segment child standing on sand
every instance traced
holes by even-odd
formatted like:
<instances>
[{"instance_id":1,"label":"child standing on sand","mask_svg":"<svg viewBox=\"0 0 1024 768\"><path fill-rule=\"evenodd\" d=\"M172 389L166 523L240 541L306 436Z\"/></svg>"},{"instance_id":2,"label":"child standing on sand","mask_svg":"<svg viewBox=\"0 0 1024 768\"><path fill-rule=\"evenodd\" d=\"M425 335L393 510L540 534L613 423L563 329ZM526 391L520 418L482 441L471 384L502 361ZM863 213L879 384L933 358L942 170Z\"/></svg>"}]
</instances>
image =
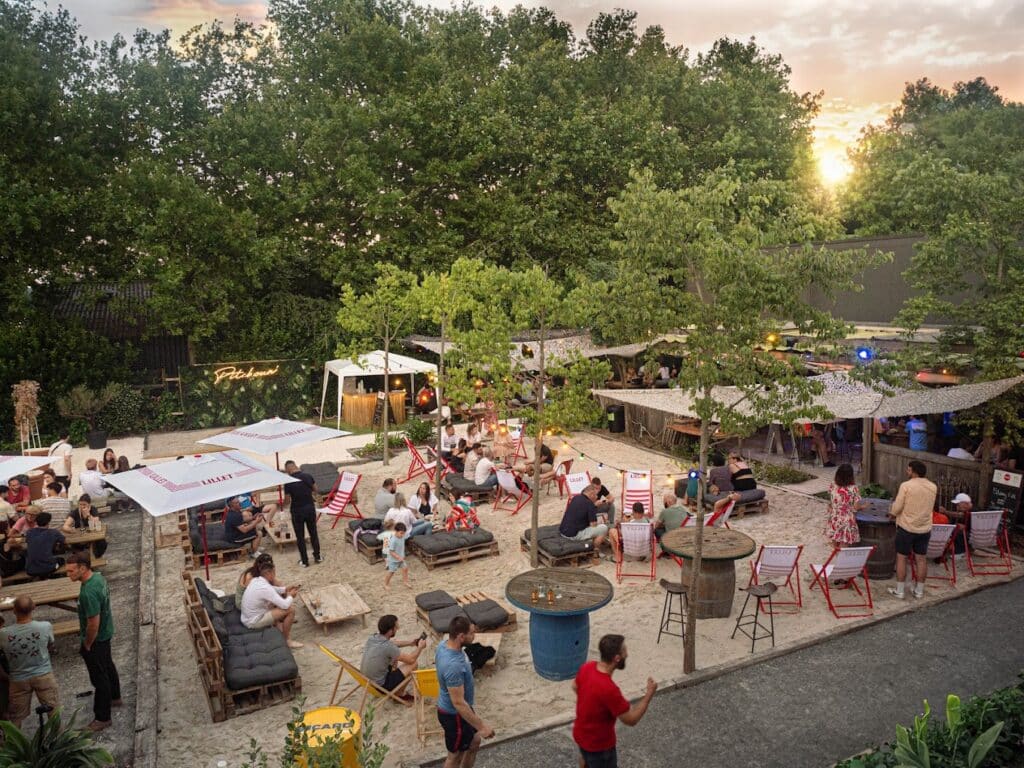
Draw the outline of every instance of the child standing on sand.
<instances>
[{"instance_id":1,"label":"child standing on sand","mask_svg":"<svg viewBox=\"0 0 1024 768\"><path fill-rule=\"evenodd\" d=\"M394 525L394 534L386 540L385 545L387 571L384 582L384 588L387 592L394 572L402 570L403 584L411 589L405 557L405 541L406 527L404 523L399 522Z\"/></svg>"}]
</instances>

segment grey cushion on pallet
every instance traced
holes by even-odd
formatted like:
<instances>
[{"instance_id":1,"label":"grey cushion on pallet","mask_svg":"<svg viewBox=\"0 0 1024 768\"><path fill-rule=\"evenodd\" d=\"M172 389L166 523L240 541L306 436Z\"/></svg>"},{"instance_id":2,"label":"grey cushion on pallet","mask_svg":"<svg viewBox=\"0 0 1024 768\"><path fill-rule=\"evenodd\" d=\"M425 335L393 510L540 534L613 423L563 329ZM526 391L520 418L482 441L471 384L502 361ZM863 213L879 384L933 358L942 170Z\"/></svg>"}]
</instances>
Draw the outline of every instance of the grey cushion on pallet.
<instances>
[{"instance_id":1,"label":"grey cushion on pallet","mask_svg":"<svg viewBox=\"0 0 1024 768\"><path fill-rule=\"evenodd\" d=\"M207 550L211 552L223 550L236 549L246 546L247 544L228 541L225 537L225 531L222 523L208 523L206 525ZM189 535L193 553L202 554L203 550L202 529L197 525L193 526L190 522Z\"/></svg>"},{"instance_id":2,"label":"grey cushion on pallet","mask_svg":"<svg viewBox=\"0 0 1024 768\"><path fill-rule=\"evenodd\" d=\"M458 494L465 493L480 495L490 494L494 490L493 487L481 486L476 485L473 481L467 480L464 476L457 474L449 474L445 476L444 484Z\"/></svg>"},{"instance_id":3,"label":"grey cushion on pallet","mask_svg":"<svg viewBox=\"0 0 1024 768\"><path fill-rule=\"evenodd\" d=\"M455 598L444 590L435 590L428 592L419 594L415 598L416 605L421 609L428 612L442 608L449 607L457 604Z\"/></svg>"},{"instance_id":4,"label":"grey cushion on pallet","mask_svg":"<svg viewBox=\"0 0 1024 768\"><path fill-rule=\"evenodd\" d=\"M364 531L373 530L377 531L381 530L383 522L381 519L371 518L365 518L363 519L358 519L350 520L348 524L349 530L353 531L361 527Z\"/></svg>"},{"instance_id":5,"label":"grey cushion on pallet","mask_svg":"<svg viewBox=\"0 0 1024 768\"><path fill-rule=\"evenodd\" d=\"M433 610L428 613L428 619L434 631L442 634L447 633L452 619L457 616L463 616L469 618L462 606L455 605L447 607Z\"/></svg>"},{"instance_id":6,"label":"grey cushion on pallet","mask_svg":"<svg viewBox=\"0 0 1024 768\"><path fill-rule=\"evenodd\" d=\"M559 525L538 527L538 548L548 554L557 557L593 551L592 541L578 541L564 538L559 534ZM531 539L531 530L527 529L523 534L523 540L529 543Z\"/></svg>"},{"instance_id":7,"label":"grey cushion on pallet","mask_svg":"<svg viewBox=\"0 0 1024 768\"><path fill-rule=\"evenodd\" d=\"M441 532L415 536L410 539L410 545L428 554L437 555L493 541L493 534L481 528L470 531Z\"/></svg>"},{"instance_id":8,"label":"grey cushion on pallet","mask_svg":"<svg viewBox=\"0 0 1024 768\"><path fill-rule=\"evenodd\" d=\"M764 489L754 489L740 492L740 498L736 504L742 505L759 501L765 498L766 495ZM726 497L729 493L725 492L715 496L705 496L705 506L712 506L719 500Z\"/></svg>"},{"instance_id":9,"label":"grey cushion on pallet","mask_svg":"<svg viewBox=\"0 0 1024 768\"><path fill-rule=\"evenodd\" d=\"M236 690L288 680L298 676L298 667L291 650L287 648L283 635L278 629L272 627L260 630L246 630L244 634L231 634L225 648L224 668L227 687L231 690Z\"/></svg>"},{"instance_id":10,"label":"grey cushion on pallet","mask_svg":"<svg viewBox=\"0 0 1024 768\"><path fill-rule=\"evenodd\" d=\"M332 462L315 462L300 465L299 469L313 477L319 493L328 493L334 486L337 481L339 474L337 465Z\"/></svg>"},{"instance_id":11,"label":"grey cushion on pallet","mask_svg":"<svg viewBox=\"0 0 1024 768\"><path fill-rule=\"evenodd\" d=\"M462 606L471 621L482 631L493 629L504 625L508 620L508 612L492 599L482 601L470 603Z\"/></svg>"}]
</instances>

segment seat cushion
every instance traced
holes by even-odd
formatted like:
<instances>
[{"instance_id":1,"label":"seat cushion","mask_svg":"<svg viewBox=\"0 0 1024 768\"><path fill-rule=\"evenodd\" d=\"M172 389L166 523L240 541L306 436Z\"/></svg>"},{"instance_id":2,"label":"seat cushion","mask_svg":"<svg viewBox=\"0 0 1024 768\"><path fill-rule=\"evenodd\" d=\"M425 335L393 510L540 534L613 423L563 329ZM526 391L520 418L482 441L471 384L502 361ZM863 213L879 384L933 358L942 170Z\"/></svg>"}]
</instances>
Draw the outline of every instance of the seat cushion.
<instances>
[{"instance_id":1,"label":"seat cushion","mask_svg":"<svg viewBox=\"0 0 1024 768\"><path fill-rule=\"evenodd\" d=\"M539 527L538 532L538 548L545 553L555 557L581 553L594 550L592 541L577 541L562 537L558 531L559 525ZM531 531L527 529L523 535L523 541L529 544Z\"/></svg>"},{"instance_id":2,"label":"seat cushion","mask_svg":"<svg viewBox=\"0 0 1024 768\"><path fill-rule=\"evenodd\" d=\"M461 616L469 618L462 606L455 605L433 610L428 613L428 619L434 631L443 634L447 633L451 620L457 616Z\"/></svg>"},{"instance_id":3,"label":"seat cushion","mask_svg":"<svg viewBox=\"0 0 1024 768\"><path fill-rule=\"evenodd\" d=\"M759 501L765 498L765 491L761 488L739 492L740 498L736 504L742 505ZM723 493L716 496L705 496L705 506L712 506L718 501L726 497L729 493Z\"/></svg>"},{"instance_id":4,"label":"seat cushion","mask_svg":"<svg viewBox=\"0 0 1024 768\"><path fill-rule=\"evenodd\" d=\"M503 626L508 620L508 612L492 599L482 601L470 603L462 606L465 612L478 629L484 631Z\"/></svg>"},{"instance_id":5,"label":"seat cushion","mask_svg":"<svg viewBox=\"0 0 1024 768\"><path fill-rule=\"evenodd\" d=\"M416 605L421 609L428 612L438 609L452 606L457 604L455 598L447 592L442 590L436 590L420 594L415 597Z\"/></svg>"},{"instance_id":6,"label":"seat cushion","mask_svg":"<svg viewBox=\"0 0 1024 768\"><path fill-rule=\"evenodd\" d=\"M488 494L492 492L493 488L486 486L478 486L473 481L467 480L464 476L457 474L447 474L444 481L447 486L458 493L465 493Z\"/></svg>"},{"instance_id":7,"label":"seat cushion","mask_svg":"<svg viewBox=\"0 0 1024 768\"><path fill-rule=\"evenodd\" d=\"M318 490L322 493L328 493L334 486L339 475L337 465L332 462L315 462L300 465L299 469L313 477Z\"/></svg>"},{"instance_id":8,"label":"seat cushion","mask_svg":"<svg viewBox=\"0 0 1024 768\"><path fill-rule=\"evenodd\" d=\"M358 519L350 520L348 524L349 530L355 531L356 529L361 528L365 531L377 531L381 530L383 522L381 519L371 518L366 518L362 519Z\"/></svg>"},{"instance_id":9,"label":"seat cushion","mask_svg":"<svg viewBox=\"0 0 1024 768\"><path fill-rule=\"evenodd\" d=\"M542 541L548 539L556 537L560 538L559 529L559 525L538 526L538 541ZM526 529L523 534L523 539L528 542L531 541L532 533L532 529Z\"/></svg>"},{"instance_id":10,"label":"seat cushion","mask_svg":"<svg viewBox=\"0 0 1024 768\"><path fill-rule=\"evenodd\" d=\"M440 532L415 536L410 539L411 545L428 554L436 555L455 551L467 547L489 542L493 540L493 534L481 528L477 528L472 531L466 531Z\"/></svg>"},{"instance_id":11,"label":"seat cushion","mask_svg":"<svg viewBox=\"0 0 1024 768\"><path fill-rule=\"evenodd\" d=\"M229 689L235 691L245 688L289 680L298 676L298 667L291 650L287 648L282 633L274 627L258 630L248 630L243 634L231 634L224 649L224 660L225 680Z\"/></svg>"}]
</instances>

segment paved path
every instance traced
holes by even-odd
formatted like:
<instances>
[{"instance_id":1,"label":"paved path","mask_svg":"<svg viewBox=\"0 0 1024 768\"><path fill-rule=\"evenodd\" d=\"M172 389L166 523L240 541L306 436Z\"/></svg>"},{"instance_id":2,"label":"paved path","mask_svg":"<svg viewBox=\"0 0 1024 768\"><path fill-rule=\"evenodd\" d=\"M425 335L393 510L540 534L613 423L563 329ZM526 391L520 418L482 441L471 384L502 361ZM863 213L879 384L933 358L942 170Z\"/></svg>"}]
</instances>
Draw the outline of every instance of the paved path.
<instances>
[{"instance_id":1,"label":"paved path","mask_svg":"<svg viewBox=\"0 0 1024 768\"><path fill-rule=\"evenodd\" d=\"M625 768L651 768L693 764L702 768L819 768L895 737L896 723L910 724L926 697L941 713L947 693L954 692L964 697L1011 685L1024 665L1024 578L905 615L689 688L657 694L644 720L634 729L619 725L619 764ZM577 761L568 725L496 745L481 752L477 766L575 767Z\"/></svg>"}]
</instances>

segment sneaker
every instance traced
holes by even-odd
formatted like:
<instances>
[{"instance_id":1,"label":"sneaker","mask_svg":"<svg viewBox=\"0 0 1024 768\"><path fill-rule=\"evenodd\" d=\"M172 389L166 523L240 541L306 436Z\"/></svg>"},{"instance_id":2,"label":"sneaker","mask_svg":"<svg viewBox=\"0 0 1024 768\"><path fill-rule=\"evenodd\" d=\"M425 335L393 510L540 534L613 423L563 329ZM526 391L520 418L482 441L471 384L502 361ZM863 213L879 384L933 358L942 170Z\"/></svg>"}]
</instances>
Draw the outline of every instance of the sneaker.
<instances>
[{"instance_id":1,"label":"sneaker","mask_svg":"<svg viewBox=\"0 0 1024 768\"><path fill-rule=\"evenodd\" d=\"M905 599L905 592L894 587L890 587L886 589L888 593L897 599L901 600Z\"/></svg>"},{"instance_id":2,"label":"sneaker","mask_svg":"<svg viewBox=\"0 0 1024 768\"><path fill-rule=\"evenodd\" d=\"M92 732L96 733L104 730L108 728L112 725L112 720L104 721L94 720L88 724L87 728Z\"/></svg>"},{"instance_id":3,"label":"sneaker","mask_svg":"<svg viewBox=\"0 0 1024 768\"><path fill-rule=\"evenodd\" d=\"M287 643L287 647L291 649L300 649L304 647L303 643L297 641L289 640Z\"/></svg>"},{"instance_id":4,"label":"sneaker","mask_svg":"<svg viewBox=\"0 0 1024 768\"><path fill-rule=\"evenodd\" d=\"M304 568L308 568L310 563L299 560L301 561L298 561L298 565Z\"/></svg>"},{"instance_id":5,"label":"sneaker","mask_svg":"<svg viewBox=\"0 0 1024 768\"><path fill-rule=\"evenodd\" d=\"M918 599L922 599L924 596L924 588L915 588L913 591L913 596Z\"/></svg>"},{"instance_id":6,"label":"sneaker","mask_svg":"<svg viewBox=\"0 0 1024 768\"><path fill-rule=\"evenodd\" d=\"M318 564L319 564L323 562L323 557L322 557L318 555L314 557L314 562Z\"/></svg>"}]
</instances>

